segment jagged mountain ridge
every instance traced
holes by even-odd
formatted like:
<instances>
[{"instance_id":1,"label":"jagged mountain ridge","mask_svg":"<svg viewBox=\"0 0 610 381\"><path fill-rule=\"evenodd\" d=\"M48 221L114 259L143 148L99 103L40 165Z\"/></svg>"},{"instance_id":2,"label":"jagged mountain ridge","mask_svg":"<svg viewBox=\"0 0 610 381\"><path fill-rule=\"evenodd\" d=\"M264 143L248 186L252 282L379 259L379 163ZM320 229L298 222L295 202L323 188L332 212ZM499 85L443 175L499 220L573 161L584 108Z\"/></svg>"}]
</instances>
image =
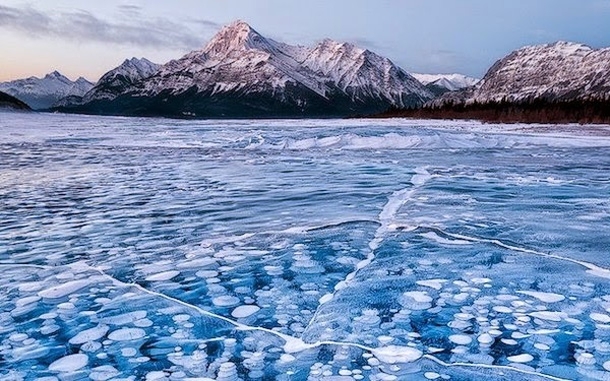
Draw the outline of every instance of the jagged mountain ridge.
<instances>
[{"instance_id":1,"label":"jagged mountain ridge","mask_svg":"<svg viewBox=\"0 0 610 381\"><path fill-rule=\"evenodd\" d=\"M103 75L91 90L84 95L83 101L87 102L98 99L110 99L114 98L117 92L122 92L130 88L142 80L149 77L159 69L161 65L152 62L143 57L139 59L134 57L126 60L119 66Z\"/></svg>"},{"instance_id":2,"label":"jagged mountain ridge","mask_svg":"<svg viewBox=\"0 0 610 381\"><path fill-rule=\"evenodd\" d=\"M411 76L387 59L352 45L326 40L312 48L293 46L266 38L242 21L237 21L225 27L202 49L187 54L162 66L151 75L106 99L96 99L74 107L74 111L96 113L117 113L125 115L150 115L216 117L289 117L312 116L343 116L379 112L391 108L420 106L434 96ZM72 111L69 104L62 111Z\"/></svg>"},{"instance_id":3,"label":"jagged mountain ridge","mask_svg":"<svg viewBox=\"0 0 610 381\"><path fill-rule=\"evenodd\" d=\"M484 77L474 88L456 93L449 93L429 104L437 107L447 103L460 104L484 104L492 102L525 103L534 101L555 102L586 101L610 101L610 48L594 49L582 44L561 41L552 44L529 46L517 50L496 62L488 71Z\"/></svg>"},{"instance_id":4,"label":"jagged mountain ridge","mask_svg":"<svg viewBox=\"0 0 610 381\"><path fill-rule=\"evenodd\" d=\"M474 86L481 80L479 79L460 74L431 74L409 73L415 78L429 89L430 91L439 96L452 91L456 91Z\"/></svg>"},{"instance_id":5,"label":"jagged mountain ridge","mask_svg":"<svg viewBox=\"0 0 610 381\"><path fill-rule=\"evenodd\" d=\"M44 78L33 77L0 83L0 90L24 102L34 109L42 109L49 108L61 99L70 96L82 96L93 87L92 83L81 77L74 81L72 81L57 71L47 74Z\"/></svg>"},{"instance_id":6,"label":"jagged mountain ridge","mask_svg":"<svg viewBox=\"0 0 610 381\"><path fill-rule=\"evenodd\" d=\"M144 58L135 58L126 59L122 64L104 74L90 90L80 96L76 95L71 95L60 100L53 105L55 107L74 107L95 101L106 100L112 100L122 93L130 90L140 82L151 75L158 70L161 65L152 62Z\"/></svg>"}]
</instances>

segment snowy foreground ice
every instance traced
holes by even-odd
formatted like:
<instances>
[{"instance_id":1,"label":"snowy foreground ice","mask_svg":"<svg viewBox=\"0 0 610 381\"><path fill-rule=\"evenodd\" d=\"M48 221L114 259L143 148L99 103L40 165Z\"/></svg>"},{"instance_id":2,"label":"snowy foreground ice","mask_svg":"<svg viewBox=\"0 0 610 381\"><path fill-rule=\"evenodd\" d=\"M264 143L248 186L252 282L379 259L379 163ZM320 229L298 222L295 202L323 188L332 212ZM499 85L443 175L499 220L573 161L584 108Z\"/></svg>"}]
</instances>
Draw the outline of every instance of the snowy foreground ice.
<instances>
[{"instance_id":1,"label":"snowy foreground ice","mask_svg":"<svg viewBox=\"0 0 610 381\"><path fill-rule=\"evenodd\" d=\"M0 379L5 380L474 380L610 380L610 129L602 127L496 126L465 122L385 121L272 121L202 122L47 115L0 114Z\"/></svg>"}]
</instances>

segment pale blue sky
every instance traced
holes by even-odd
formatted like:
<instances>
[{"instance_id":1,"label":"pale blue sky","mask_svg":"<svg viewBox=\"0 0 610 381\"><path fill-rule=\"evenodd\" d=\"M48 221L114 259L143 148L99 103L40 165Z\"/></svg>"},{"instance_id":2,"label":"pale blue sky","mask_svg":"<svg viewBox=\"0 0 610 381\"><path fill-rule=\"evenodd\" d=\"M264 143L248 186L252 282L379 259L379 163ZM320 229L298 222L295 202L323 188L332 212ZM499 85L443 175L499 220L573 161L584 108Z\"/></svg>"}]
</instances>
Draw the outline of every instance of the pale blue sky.
<instances>
[{"instance_id":1,"label":"pale blue sky","mask_svg":"<svg viewBox=\"0 0 610 381\"><path fill-rule=\"evenodd\" d=\"M82 75L92 81L130 56L146 57L161 64L204 45L221 26L236 19L243 19L264 35L289 43L312 44L326 37L355 43L388 57L408 71L430 73L457 72L480 77L494 61L521 46L563 40L581 42L596 48L610 46L610 0L370 0L311 0L305 1L271 0L124 0L85 1L78 0L42 0L34 1L0 0L0 80L43 74L56 69L72 78Z\"/></svg>"}]
</instances>

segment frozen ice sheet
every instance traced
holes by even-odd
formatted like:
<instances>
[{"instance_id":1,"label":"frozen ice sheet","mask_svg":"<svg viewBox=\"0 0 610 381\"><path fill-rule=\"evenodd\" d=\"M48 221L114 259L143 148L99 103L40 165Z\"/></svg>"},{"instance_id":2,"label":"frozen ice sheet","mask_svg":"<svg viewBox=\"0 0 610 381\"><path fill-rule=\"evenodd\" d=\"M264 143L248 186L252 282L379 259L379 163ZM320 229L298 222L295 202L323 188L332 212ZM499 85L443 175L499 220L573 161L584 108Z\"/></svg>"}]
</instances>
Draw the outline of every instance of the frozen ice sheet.
<instances>
[{"instance_id":1,"label":"frozen ice sheet","mask_svg":"<svg viewBox=\"0 0 610 381\"><path fill-rule=\"evenodd\" d=\"M0 118L0 290L0 379L130 379L321 380L460 379L523 380L608 379L610 345L610 237L609 127L605 126L569 126L487 125L478 123L398 120L290 121L183 121L34 114L2 114Z\"/></svg>"}]
</instances>

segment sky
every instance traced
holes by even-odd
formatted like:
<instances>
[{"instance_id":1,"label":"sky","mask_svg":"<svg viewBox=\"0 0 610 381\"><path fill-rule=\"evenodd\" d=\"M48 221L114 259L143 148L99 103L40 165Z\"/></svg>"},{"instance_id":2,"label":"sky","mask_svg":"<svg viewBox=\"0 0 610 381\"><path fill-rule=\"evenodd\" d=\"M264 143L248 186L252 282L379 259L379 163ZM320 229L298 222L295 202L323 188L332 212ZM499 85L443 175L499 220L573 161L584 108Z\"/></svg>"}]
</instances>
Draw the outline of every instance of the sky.
<instances>
[{"instance_id":1,"label":"sky","mask_svg":"<svg viewBox=\"0 0 610 381\"><path fill-rule=\"evenodd\" d=\"M261 34L286 43L311 45L325 38L351 42L387 57L407 71L423 73L460 73L481 78L494 62L519 47L562 40L584 43L595 48L610 46L610 0L306 0L106 0L102 1L62 0L0 0L0 81L43 75L56 70L73 79L82 76L94 82L105 72L117 66L126 58L145 57L157 63L164 63L204 46L222 26L238 19L246 21Z\"/></svg>"}]
</instances>

